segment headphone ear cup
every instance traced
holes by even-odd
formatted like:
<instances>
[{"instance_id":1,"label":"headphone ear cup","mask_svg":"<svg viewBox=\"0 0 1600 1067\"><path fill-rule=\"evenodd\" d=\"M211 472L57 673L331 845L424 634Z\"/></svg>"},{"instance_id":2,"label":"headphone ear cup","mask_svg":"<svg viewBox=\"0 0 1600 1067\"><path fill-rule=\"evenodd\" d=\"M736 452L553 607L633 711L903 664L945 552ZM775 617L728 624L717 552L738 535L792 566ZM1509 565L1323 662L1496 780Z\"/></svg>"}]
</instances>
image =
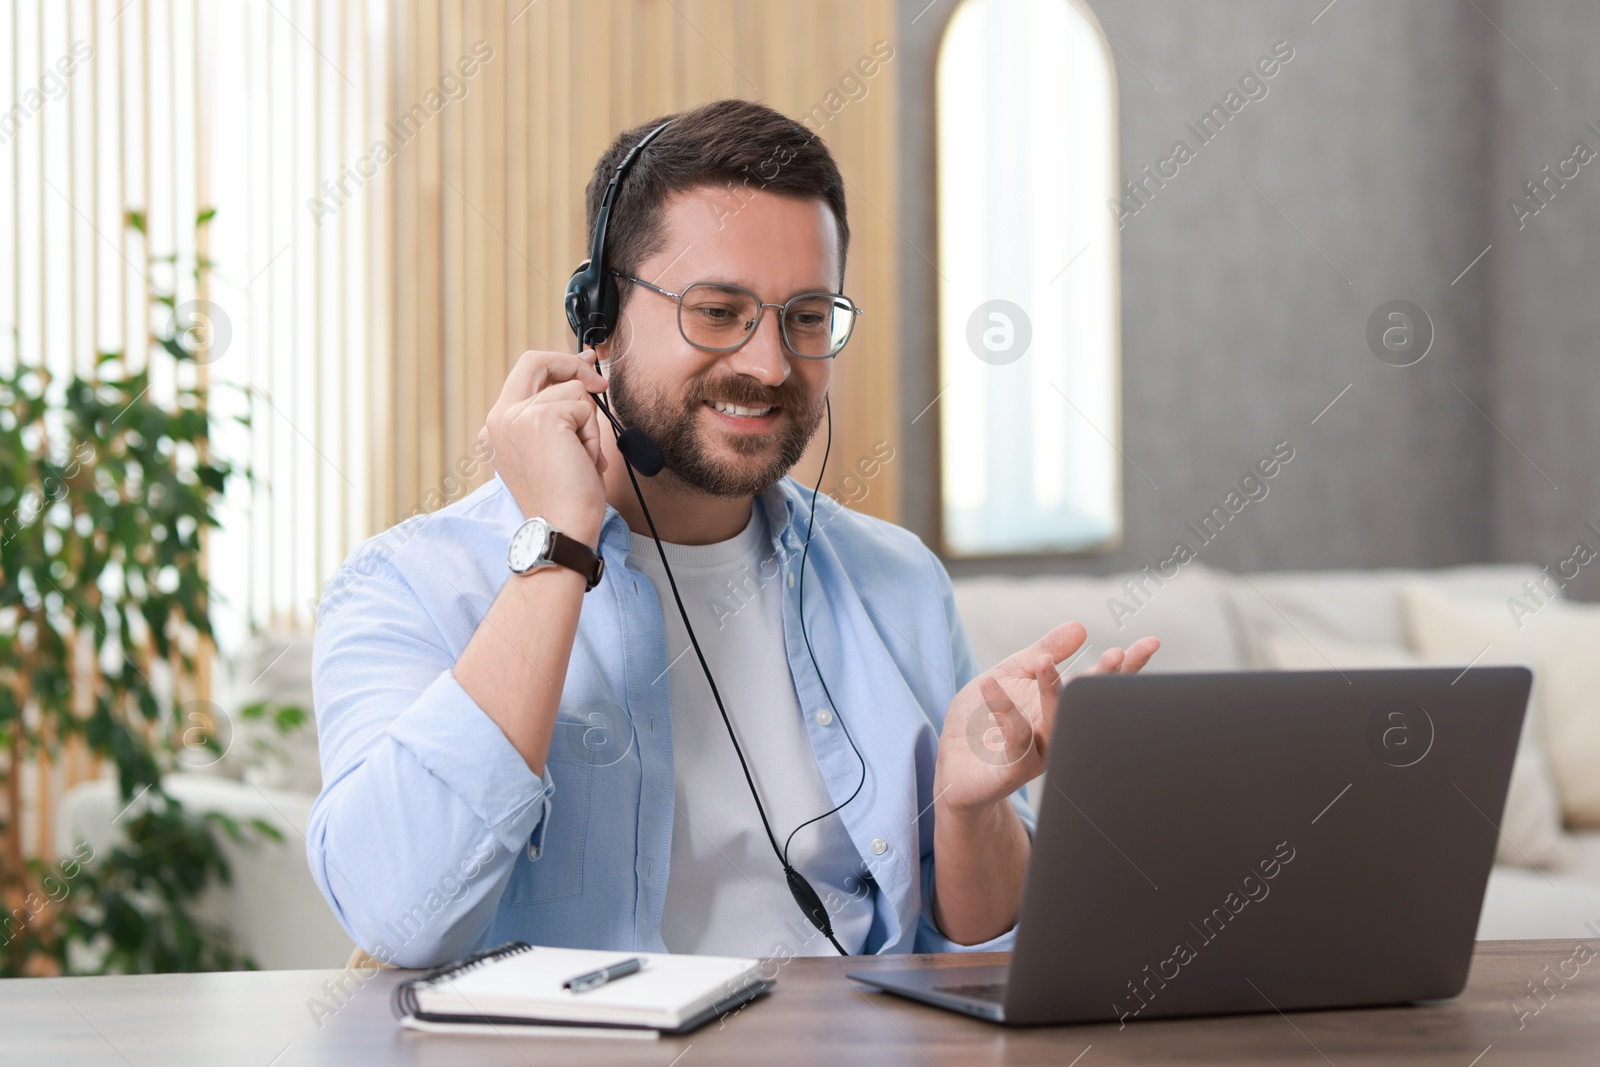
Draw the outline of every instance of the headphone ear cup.
<instances>
[{"instance_id":1,"label":"headphone ear cup","mask_svg":"<svg viewBox=\"0 0 1600 1067\"><path fill-rule=\"evenodd\" d=\"M607 274L597 279L597 299L594 305L598 313L595 328L591 330L591 344L599 344L605 342L616 329L620 315L620 295L616 279Z\"/></svg>"},{"instance_id":2,"label":"headphone ear cup","mask_svg":"<svg viewBox=\"0 0 1600 1067\"><path fill-rule=\"evenodd\" d=\"M591 346L605 342L615 327L619 314L619 292L615 280L589 260L585 260L569 279L564 300L564 305L570 327L582 345Z\"/></svg>"},{"instance_id":3,"label":"headphone ear cup","mask_svg":"<svg viewBox=\"0 0 1600 1067\"><path fill-rule=\"evenodd\" d=\"M564 298L564 307L571 330L579 340L583 340L586 321L589 317L590 309L599 302L591 296L594 287L590 260L584 260L569 278Z\"/></svg>"}]
</instances>

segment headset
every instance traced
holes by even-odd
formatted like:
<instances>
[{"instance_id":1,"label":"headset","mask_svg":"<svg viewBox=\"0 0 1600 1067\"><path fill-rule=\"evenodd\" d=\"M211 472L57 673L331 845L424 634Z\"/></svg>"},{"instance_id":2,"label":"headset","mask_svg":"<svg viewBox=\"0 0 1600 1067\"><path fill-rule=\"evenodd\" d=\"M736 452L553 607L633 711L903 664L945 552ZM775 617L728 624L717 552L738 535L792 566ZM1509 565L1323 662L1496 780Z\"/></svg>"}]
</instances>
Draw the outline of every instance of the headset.
<instances>
[{"instance_id":1,"label":"headset","mask_svg":"<svg viewBox=\"0 0 1600 1067\"><path fill-rule=\"evenodd\" d=\"M841 955L851 955L835 937L826 907L813 887L788 860L789 846L798 831L838 812L860 794L866 780L866 763L834 702L816 660L806 628L804 612L805 572L820 485L831 448L831 404L826 397L827 435L821 469L812 494L799 570L799 613L802 636L825 696L861 767L861 777L850 797L822 814L798 824L780 848L716 684L693 629L635 473L653 477L662 470L666 462L659 446L639 427L621 427L604 395L594 394L594 401L613 429L627 474L657 550L678 610L735 752L768 840L784 872L791 894L805 916ZM581 351L607 341L618 322L620 291L607 266L606 245L608 222L622 179L641 152L671 124L671 119L653 128L623 156L606 188L596 215L589 258L570 277L564 297L564 309Z\"/></svg>"}]
</instances>

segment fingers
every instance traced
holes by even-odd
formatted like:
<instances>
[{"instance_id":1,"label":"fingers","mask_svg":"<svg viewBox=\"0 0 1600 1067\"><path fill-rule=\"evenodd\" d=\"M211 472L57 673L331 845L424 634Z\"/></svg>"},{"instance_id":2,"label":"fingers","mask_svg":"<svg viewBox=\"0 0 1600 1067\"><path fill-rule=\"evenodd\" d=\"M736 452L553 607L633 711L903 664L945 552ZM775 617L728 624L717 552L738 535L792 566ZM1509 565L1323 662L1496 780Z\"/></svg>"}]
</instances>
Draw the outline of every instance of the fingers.
<instances>
[{"instance_id":1,"label":"fingers","mask_svg":"<svg viewBox=\"0 0 1600 1067\"><path fill-rule=\"evenodd\" d=\"M1122 673L1133 673L1142 669L1160 647L1160 643L1158 639L1152 636L1143 638L1133 644L1127 651L1120 669Z\"/></svg>"},{"instance_id":2,"label":"fingers","mask_svg":"<svg viewBox=\"0 0 1600 1067\"><path fill-rule=\"evenodd\" d=\"M1053 732L1061 679L1051 654L1041 656L1035 671L1036 684L1038 689L1039 717L1035 733L1035 743L1043 757L1046 753L1048 741Z\"/></svg>"},{"instance_id":3,"label":"fingers","mask_svg":"<svg viewBox=\"0 0 1600 1067\"><path fill-rule=\"evenodd\" d=\"M594 365L595 355L591 349L580 355L555 352L531 350L522 354L512 368L503 385L501 397L514 403L536 394L555 383L575 380L581 382L589 392L601 392L607 385Z\"/></svg>"},{"instance_id":4,"label":"fingers","mask_svg":"<svg viewBox=\"0 0 1600 1067\"><path fill-rule=\"evenodd\" d=\"M1124 658L1125 654L1121 648L1109 648L1102 653L1097 661L1091 666L1079 672L1079 676L1094 675L1116 673Z\"/></svg>"},{"instance_id":5,"label":"fingers","mask_svg":"<svg viewBox=\"0 0 1600 1067\"><path fill-rule=\"evenodd\" d=\"M981 731L983 749L1000 757L1000 761L1007 765L1015 763L1024 757L1034 742L1034 729L1026 714L1018 708L998 683L990 675L980 678L979 687L987 713L975 710L973 714L989 719L990 725ZM999 731L999 737L993 737L995 731Z\"/></svg>"},{"instance_id":6,"label":"fingers","mask_svg":"<svg viewBox=\"0 0 1600 1067\"><path fill-rule=\"evenodd\" d=\"M1154 637L1145 637L1136 642L1126 650L1119 648L1111 648L1104 651L1094 666L1079 673L1086 675L1093 674L1132 674L1141 670L1160 647L1160 641Z\"/></svg>"},{"instance_id":7,"label":"fingers","mask_svg":"<svg viewBox=\"0 0 1600 1067\"><path fill-rule=\"evenodd\" d=\"M507 429L529 419L559 418L576 434L599 470L604 470L598 421L598 410L584 383L573 379L550 386L532 396L503 407L498 404L490 420Z\"/></svg>"},{"instance_id":8,"label":"fingers","mask_svg":"<svg viewBox=\"0 0 1600 1067\"><path fill-rule=\"evenodd\" d=\"M599 459L599 432L596 420L596 410L593 405L580 401L554 401L536 406L541 417L547 416L559 419L578 435L580 441L593 459Z\"/></svg>"},{"instance_id":9,"label":"fingers","mask_svg":"<svg viewBox=\"0 0 1600 1067\"><path fill-rule=\"evenodd\" d=\"M1053 656L1046 654L1039 658L1034 673L1041 686L1049 686L1053 694L1054 687L1059 686L1060 676Z\"/></svg>"},{"instance_id":10,"label":"fingers","mask_svg":"<svg viewBox=\"0 0 1600 1067\"><path fill-rule=\"evenodd\" d=\"M1065 661L1082 646L1087 636L1086 628L1079 622L1067 622L1051 630L1031 646L1008 658L1007 664L1024 674L1031 674L1039 652L1050 655L1053 662Z\"/></svg>"},{"instance_id":11,"label":"fingers","mask_svg":"<svg viewBox=\"0 0 1600 1067\"><path fill-rule=\"evenodd\" d=\"M575 403L585 405L592 411L596 409L585 383L571 380L550 385L535 394L508 406L506 422L511 423L525 416L536 407L551 404Z\"/></svg>"},{"instance_id":12,"label":"fingers","mask_svg":"<svg viewBox=\"0 0 1600 1067\"><path fill-rule=\"evenodd\" d=\"M583 401L582 405L585 410L583 420L577 427L578 436L596 467L603 473L605 469L605 461L601 444L598 409L593 402Z\"/></svg>"}]
</instances>

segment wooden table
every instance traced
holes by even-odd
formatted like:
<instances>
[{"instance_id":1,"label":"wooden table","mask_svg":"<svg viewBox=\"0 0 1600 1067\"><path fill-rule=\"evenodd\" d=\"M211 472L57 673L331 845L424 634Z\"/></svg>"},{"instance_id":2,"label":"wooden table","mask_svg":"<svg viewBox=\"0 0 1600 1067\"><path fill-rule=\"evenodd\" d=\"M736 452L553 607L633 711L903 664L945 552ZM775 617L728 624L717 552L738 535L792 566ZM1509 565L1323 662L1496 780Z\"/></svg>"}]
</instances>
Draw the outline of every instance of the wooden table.
<instances>
[{"instance_id":1,"label":"wooden table","mask_svg":"<svg viewBox=\"0 0 1600 1067\"><path fill-rule=\"evenodd\" d=\"M294 971L0 981L0 1061L6 1064L273 1067L315 1063L355 1067L372 1064L582 1065L826 1064L830 1066L1024 1064L1088 1067L1129 1063L1248 1064L1436 1064L1451 1067L1497 1067L1504 1064L1594 1064L1600 1061L1600 957L1578 965L1572 941L1480 942L1468 988L1458 1000L1422 1006L1143 1022L1012 1030L860 989L842 976L846 969L892 966L900 960L798 959L783 964L775 993L725 1021L681 1038L635 1041L426 1036L401 1031L389 1010L389 993L403 972L383 972L362 985L352 971ZM1535 1015L1526 983L1547 981L1552 993ZM1001 961L997 955L934 957L948 963Z\"/></svg>"}]
</instances>

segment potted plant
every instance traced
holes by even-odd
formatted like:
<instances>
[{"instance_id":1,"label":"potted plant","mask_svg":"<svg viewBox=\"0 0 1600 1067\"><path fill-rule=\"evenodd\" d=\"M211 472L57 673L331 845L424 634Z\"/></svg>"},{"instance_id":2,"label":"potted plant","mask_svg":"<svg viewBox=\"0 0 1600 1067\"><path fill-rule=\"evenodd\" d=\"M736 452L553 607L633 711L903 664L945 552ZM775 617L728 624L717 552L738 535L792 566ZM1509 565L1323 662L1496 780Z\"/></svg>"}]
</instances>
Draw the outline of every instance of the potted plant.
<instances>
[{"instance_id":1,"label":"potted plant","mask_svg":"<svg viewBox=\"0 0 1600 1067\"><path fill-rule=\"evenodd\" d=\"M221 928L196 918L195 904L207 887L231 878L220 835L240 840L280 836L269 823L240 824L216 813L191 814L163 790L162 779L184 753L219 745L219 722L193 712L199 666L213 636L203 545L228 481L251 474L210 451L213 414L201 365L215 358L213 325L193 302L178 304L175 286L149 292L154 330L148 363L135 370L120 352L101 353L91 374L53 375L24 361L0 374L0 904L0 975L229 969L250 965ZM54 861L24 854L21 826L23 767L43 755L54 759L75 744L114 767L124 812L118 818L119 842L96 853L87 842ZM173 369L174 388L153 387L151 369ZM200 257L192 267L198 290L210 265ZM143 214L130 210L126 224L143 234ZM156 257L178 278L177 256ZM196 218L197 231L213 216L208 209Z\"/></svg>"}]
</instances>

